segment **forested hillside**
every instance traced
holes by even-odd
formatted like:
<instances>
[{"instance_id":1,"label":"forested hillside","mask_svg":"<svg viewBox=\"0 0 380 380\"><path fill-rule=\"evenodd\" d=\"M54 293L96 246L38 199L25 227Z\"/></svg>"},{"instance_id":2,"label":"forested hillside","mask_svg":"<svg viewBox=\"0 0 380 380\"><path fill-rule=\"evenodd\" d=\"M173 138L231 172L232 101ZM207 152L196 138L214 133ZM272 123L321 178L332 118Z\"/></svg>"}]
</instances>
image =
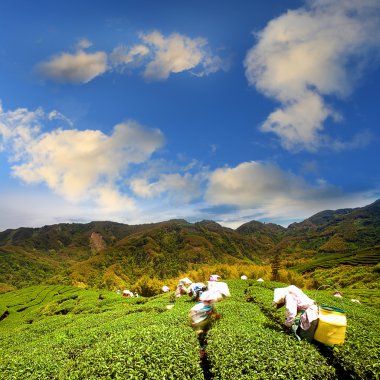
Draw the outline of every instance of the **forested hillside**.
<instances>
[{"instance_id":1,"label":"forested hillside","mask_svg":"<svg viewBox=\"0 0 380 380\"><path fill-rule=\"evenodd\" d=\"M224 227L212 221L190 223L184 220L172 220L153 224L129 225L107 221L82 224L60 224L35 228L21 228L0 232L0 286L2 291L40 283L73 285L77 286L113 289L133 285L145 277L145 281L173 281L181 274L207 266L224 265L236 266L263 265L269 266L276 262L280 270L294 271L311 279L314 285L325 282L326 277L335 275L332 271L344 265L348 274L353 268L353 273L343 286L376 282L379 275L380 249L380 200L368 206L361 208L319 212L302 222L292 224L287 228L273 224L254 221L244 224L235 230ZM357 273L367 271L367 280ZM158 282L150 287L159 288ZM335 282L343 282L340 277Z\"/></svg>"}]
</instances>

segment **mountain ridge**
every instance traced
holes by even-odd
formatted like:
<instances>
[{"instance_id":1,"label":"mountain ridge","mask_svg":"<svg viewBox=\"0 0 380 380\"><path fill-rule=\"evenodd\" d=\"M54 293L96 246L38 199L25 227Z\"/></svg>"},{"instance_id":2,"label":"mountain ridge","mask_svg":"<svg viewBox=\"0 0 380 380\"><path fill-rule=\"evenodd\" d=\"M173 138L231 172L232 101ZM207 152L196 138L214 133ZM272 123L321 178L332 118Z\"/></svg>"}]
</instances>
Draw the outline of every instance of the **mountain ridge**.
<instances>
[{"instance_id":1,"label":"mountain ridge","mask_svg":"<svg viewBox=\"0 0 380 380\"><path fill-rule=\"evenodd\" d=\"M275 224L252 221L243 224L234 230L223 226L211 220L207 220L191 223L183 219L176 219L155 223L131 225L109 221L95 221L83 224L77 223L63 223L37 228L28 228L8 229L0 233L0 283L16 286L42 282L53 283L63 282L68 284L79 283L92 287L118 287L124 284L138 281L141 276L156 277L162 279L174 278L182 273L207 265L223 264L228 265L267 265L276 257L281 257L288 268L301 264L302 268L314 268L306 265L322 254L327 255L344 253L345 257L360 251L360 258L365 257L367 250L372 260L361 260L366 265L373 264L377 259L377 253L371 248L380 246L380 199L373 203L364 207L350 209L326 210L315 214L301 222L292 224L286 228Z\"/></svg>"}]
</instances>

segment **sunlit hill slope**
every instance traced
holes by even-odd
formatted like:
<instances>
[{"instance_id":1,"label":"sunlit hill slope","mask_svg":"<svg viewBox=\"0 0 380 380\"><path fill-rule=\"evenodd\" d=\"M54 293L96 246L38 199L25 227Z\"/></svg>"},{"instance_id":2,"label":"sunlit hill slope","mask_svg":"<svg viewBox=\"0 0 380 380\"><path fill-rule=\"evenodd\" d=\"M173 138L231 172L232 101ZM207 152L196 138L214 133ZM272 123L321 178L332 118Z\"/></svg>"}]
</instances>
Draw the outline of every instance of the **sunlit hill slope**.
<instances>
[{"instance_id":1,"label":"sunlit hill slope","mask_svg":"<svg viewBox=\"0 0 380 380\"><path fill-rule=\"evenodd\" d=\"M363 208L323 211L314 215L300 223L295 223L286 228L273 224L254 221L244 224L235 230L223 227L212 221L190 223L184 220L173 220L154 224L130 225L111 222L93 222L86 224L60 224L35 228L10 229L0 233L0 281L2 289L11 289L39 283L72 285L113 289L136 283L143 276L160 280L173 279L182 274L205 266L226 265L270 265L276 257L283 270L294 270L307 276L313 275L317 279L321 276L318 271L323 267L325 273L340 267L359 269L365 267L372 273L371 282L378 277L380 256L380 199L374 203Z\"/></svg>"}]
</instances>

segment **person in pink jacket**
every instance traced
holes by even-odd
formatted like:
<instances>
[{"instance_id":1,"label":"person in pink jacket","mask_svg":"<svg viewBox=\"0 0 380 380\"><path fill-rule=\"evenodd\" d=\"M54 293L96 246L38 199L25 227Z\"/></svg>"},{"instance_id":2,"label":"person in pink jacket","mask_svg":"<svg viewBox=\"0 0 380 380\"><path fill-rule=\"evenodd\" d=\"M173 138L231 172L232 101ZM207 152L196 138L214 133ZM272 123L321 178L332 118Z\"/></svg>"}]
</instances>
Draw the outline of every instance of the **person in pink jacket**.
<instances>
[{"instance_id":1,"label":"person in pink jacket","mask_svg":"<svg viewBox=\"0 0 380 380\"><path fill-rule=\"evenodd\" d=\"M279 308L285 305L286 309L286 314L285 325L289 330L292 328L295 334L299 339L302 338L310 341L313 339L314 333L318 323L318 308L314 300L310 299L305 293L294 285L291 285L287 287L274 289L274 295L273 304ZM295 317L301 312L300 318L297 322Z\"/></svg>"}]
</instances>

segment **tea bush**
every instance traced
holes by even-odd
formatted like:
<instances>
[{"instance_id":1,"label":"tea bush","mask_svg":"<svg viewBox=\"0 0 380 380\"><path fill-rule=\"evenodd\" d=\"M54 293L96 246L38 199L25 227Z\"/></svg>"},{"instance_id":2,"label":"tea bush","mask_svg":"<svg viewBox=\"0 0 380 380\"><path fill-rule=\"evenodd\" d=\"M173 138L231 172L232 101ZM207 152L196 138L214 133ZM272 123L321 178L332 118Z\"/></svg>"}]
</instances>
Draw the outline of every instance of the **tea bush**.
<instances>
[{"instance_id":1,"label":"tea bush","mask_svg":"<svg viewBox=\"0 0 380 380\"><path fill-rule=\"evenodd\" d=\"M6 301L12 310L10 316L2 321L0 328L0 342L2 349L2 355L0 359L0 372L3 379L105 379L109 378L122 379L156 379L160 378L173 379L204 379L198 356L198 343L194 334L187 321L187 315L190 304L185 299L177 304L174 310L166 310L167 298L154 298L149 301L137 298L127 299L109 292L101 293L94 291L72 289L60 290L54 287L35 287L16 294L13 300L8 294ZM23 312L16 312L24 300ZM60 313L64 309L68 313ZM46 304L41 303L42 298Z\"/></svg>"},{"instance_id":2,"label":"tea bush","mask_svg":"<svg viewBox=\"0 0 380 380\"><path fill-rule=\"evenodd\" d=\"M215 379L279 379L283 378L294 379L335 379L335 370L319 352L315 347L305 342L298 342L295 338L284 333L281 327L266 316L261 310L258 304L247 302L241 295L238 300L223 301L218 307L218 311L222 312L223 318L218 321L209 333L207 349L210 362ZM238 290L231 284L235 291Z\"/></svg>"},{"instance_id":3,"label":"tea bush","mask_svg":"<svg viewBox=\"0 0 380 380\"><path fill-rule=\"evenodd\" d=\"M332 296L333 290L315 290L313 291L305 291L308 295L316 301L318 305L326 305L340 308L345 310L347 319L346 339L343 345L337 345L333 347L327 347L320 344L316 344L322 356L326 357L329 361L337 370L339 377L343 372L346 378L359 379L376 379L380 378L380 368L378 360L380 356L380 339L378 333L380 326L377 309L364 305L359 305L350 301L350 299L340 299ZM279 327L283 322L285 317L285 311L281 309L276 310L270 306L273 298L273 288L287 285L276 283L269 283L258 285L254 283L249 283L246 294L248 299L258 306L263 313Z\"/></svg>"},{"instance_id":4,"label":"tea bush","mask_svg":"<svg viewBox=\"0 0 380 380\"><path fill-rule=\"evenodd\" d=\"M379 326L376 309L332 297L332 291L305 291L319 303L346 309L348 324L345 344L331 348L298 340L294 336L284 332L283 325L286 310L272 308L273 289L287 284L271 282L259 283L255 281L232 280L228 282L232 296L218 303L215 307L222 317L215 322L208 334L205 355L200 357L200 345L189 323L188 316L189 310L195 304L187 295L177 299L172 310L167 309L171 294L150 297L126 298L109 291L85 290L67 286L36 286L0 294L0 311L9 312L0 322L0 377L5 380L12 379L168 379L283 379L380 379L378 359L380 355Z\"/></svg>"}]
</instances>

